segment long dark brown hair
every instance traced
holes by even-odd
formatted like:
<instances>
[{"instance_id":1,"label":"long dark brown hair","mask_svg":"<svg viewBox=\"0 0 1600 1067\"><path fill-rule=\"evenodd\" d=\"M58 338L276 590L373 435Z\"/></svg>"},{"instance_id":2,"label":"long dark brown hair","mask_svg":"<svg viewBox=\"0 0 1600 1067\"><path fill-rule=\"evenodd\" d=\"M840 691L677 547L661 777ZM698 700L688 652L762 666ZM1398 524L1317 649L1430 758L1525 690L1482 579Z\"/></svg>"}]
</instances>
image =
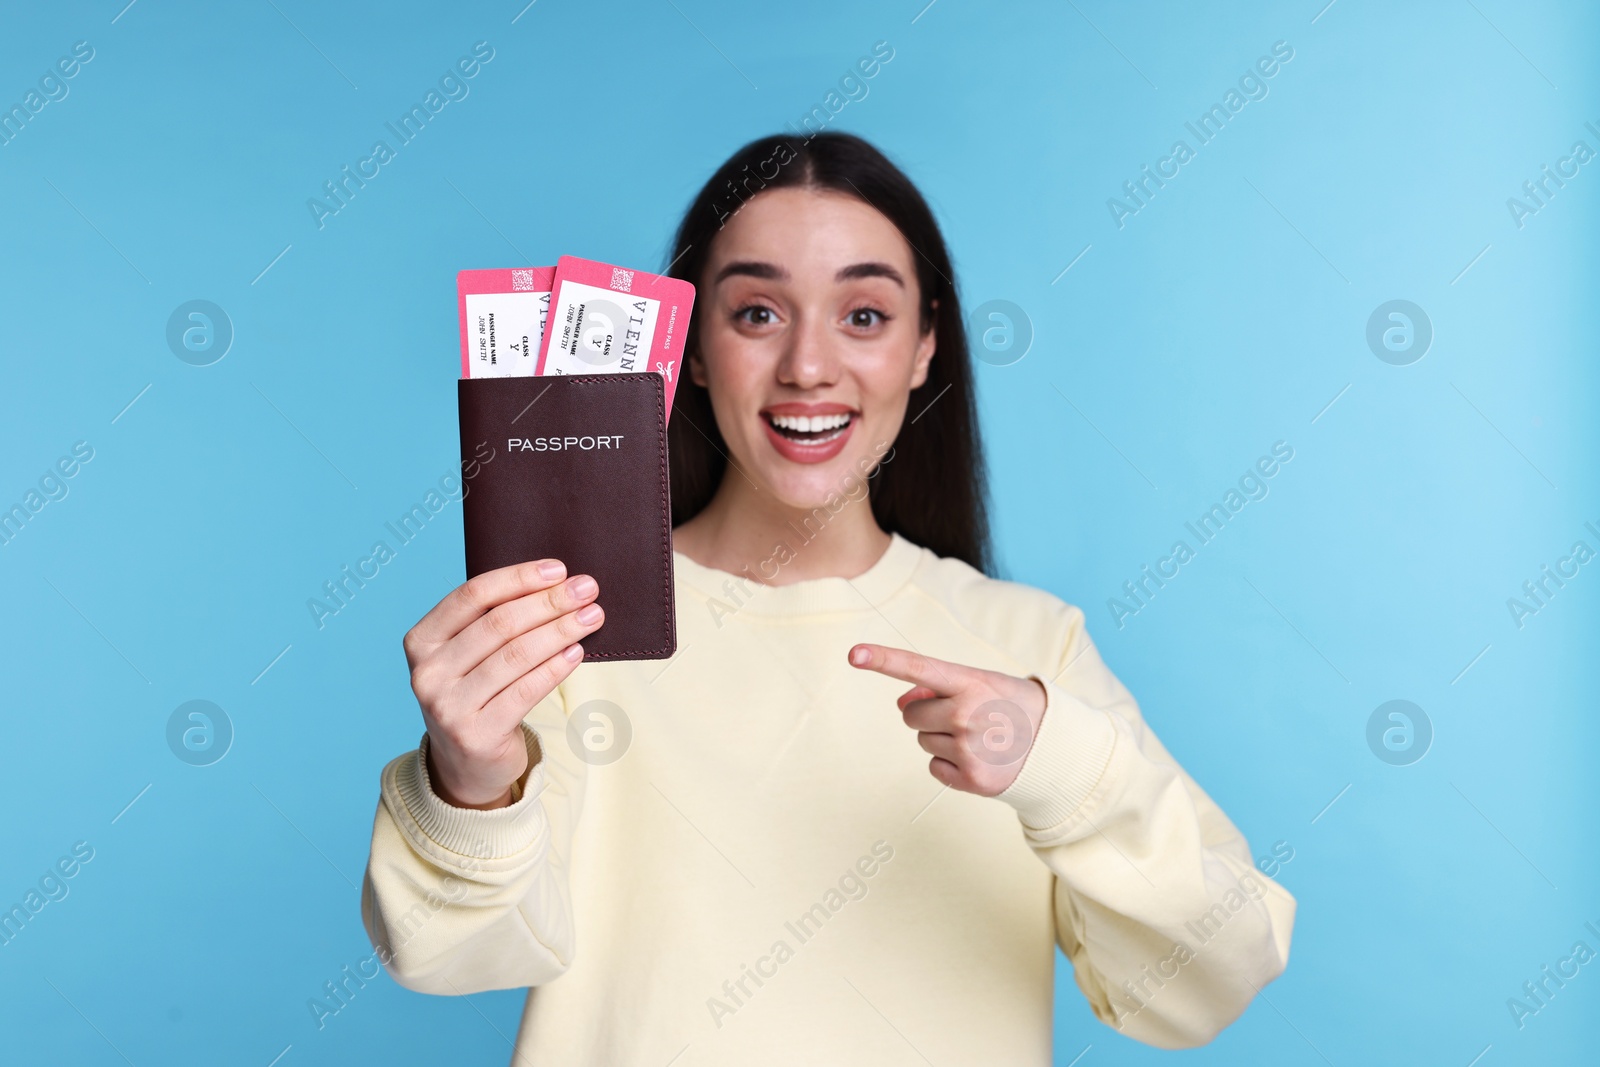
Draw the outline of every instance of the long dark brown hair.
<instances>
[{"instance_id":1,"label":"long dark brown hair","mask_svg":"<svg viewBox=\"0 0 1600 1067\"><path fill-rule=\"evenodd\" d=\"M677 231L669 273L700 286L714 239L727 220L744 202L767 188L810 187L852 196L873 207L894 223L914 251L921 299L921 328L936 330L936 349L925 383L911 391L906 422L869 485L873 514L880 527L944 556L962 560L985 574L993 574L986 505L987 489L967 339L952 267L942 234L926 202L909 178L870 143L851 135L826 131L806 138L778 134L753 141L734 153L712 176L692 202ZM669 430L673 524L681 524L702 510L710 501L727 469L726 449L706 390L685 373L678 383ZM685 336L685 354L698 351L698 308Z\"/></svg>"}]
</instances>

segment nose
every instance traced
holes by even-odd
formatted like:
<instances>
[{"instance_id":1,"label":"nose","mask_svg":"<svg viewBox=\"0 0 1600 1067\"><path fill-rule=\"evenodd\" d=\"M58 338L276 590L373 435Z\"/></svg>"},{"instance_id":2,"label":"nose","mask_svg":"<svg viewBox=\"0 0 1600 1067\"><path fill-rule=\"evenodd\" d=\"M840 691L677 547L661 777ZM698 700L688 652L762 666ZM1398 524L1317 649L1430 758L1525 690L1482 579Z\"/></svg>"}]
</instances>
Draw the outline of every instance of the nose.
<instances>
[{"instance_id":1,"label":"nose","mask_svg":"<svg viewBox=\"0 0 1600 1067\"><path fill-rule=\"evenodd\" d=\"M808 390L833 384L840 378L841 356L825 323L811 316L801 316L787 336L784 350L777 366L777 377L782 384L801 390Z\"/></svg>"}]
</instances>

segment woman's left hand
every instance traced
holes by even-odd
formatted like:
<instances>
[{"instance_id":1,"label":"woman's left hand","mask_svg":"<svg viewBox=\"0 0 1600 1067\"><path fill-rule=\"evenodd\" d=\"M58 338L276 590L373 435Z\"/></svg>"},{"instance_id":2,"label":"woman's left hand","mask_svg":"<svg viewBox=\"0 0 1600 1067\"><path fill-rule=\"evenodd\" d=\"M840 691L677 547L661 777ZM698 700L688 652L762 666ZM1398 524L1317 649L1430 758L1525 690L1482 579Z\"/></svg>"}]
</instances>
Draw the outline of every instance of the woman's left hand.
<instances>
[{"instance_id":1,"label":"woman's left hand","mask_svg":"<svg viewBox=\"0 0 1600 1067\"><path fill-rule=\"evenodd\" d=\"M906 725L917 731L917 743L933 757L928 767L931 775L946 786L988 797L1000 795L1016 780L1047 708L1044 688L1036 681L939 660L901 649L866 643L852 646L848 660L853 666L912 683L914 687L897 698Z\"/></svg>"}]
</instances>

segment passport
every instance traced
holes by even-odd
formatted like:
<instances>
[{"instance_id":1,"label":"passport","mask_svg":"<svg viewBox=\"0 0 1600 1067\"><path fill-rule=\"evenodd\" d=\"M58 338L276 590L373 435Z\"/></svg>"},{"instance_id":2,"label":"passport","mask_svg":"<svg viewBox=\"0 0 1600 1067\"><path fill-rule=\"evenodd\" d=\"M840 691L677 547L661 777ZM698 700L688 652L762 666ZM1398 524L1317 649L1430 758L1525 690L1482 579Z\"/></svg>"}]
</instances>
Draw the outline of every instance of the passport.
<instances>
[{"instance_id":1,"label":"passport","mask_svg":"<svg viewBox=\"0 0 1600 1067\"><path fill-rule=\"evenodd\" d=\"M660 372L637 372L458 379L460 443L464 462L486 440L498 451L494 462L481 464L462 500L467 576L526 561L555 557L565 563L569 575L585 573L595 577L606 618L600 628L582 640L586 661L668 659L676 650L675 610L665 382Z\"/></svg>"}]
</instances>

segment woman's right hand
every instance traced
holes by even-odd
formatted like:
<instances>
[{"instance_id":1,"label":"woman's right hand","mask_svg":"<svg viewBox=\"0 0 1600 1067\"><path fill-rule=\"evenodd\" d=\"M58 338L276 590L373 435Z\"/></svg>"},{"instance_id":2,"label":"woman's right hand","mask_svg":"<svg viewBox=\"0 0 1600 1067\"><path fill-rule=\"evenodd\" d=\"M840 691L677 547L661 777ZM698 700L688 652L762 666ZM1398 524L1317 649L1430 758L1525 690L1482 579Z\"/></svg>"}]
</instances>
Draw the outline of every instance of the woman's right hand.
<instances>
[{"instance_id":1,"label":"woman's right hand","mask_svg":"<svg viewBox=\"0 0 1600 1067\"><path fill-rule=\"evenodd\" d=\"M452 806L483 809L507 806L512 800L511 787L528 768L527 749L519 726L525 715L567 677L584 656L578 640L601 626L605 615L597 603L598 585L588 574L566 578L566 566L558 560L539 560L484 572L453 590L407 632L403 641L412 683L429 734L429 776L435 793Z\"/></svg>"}]
</instances>

